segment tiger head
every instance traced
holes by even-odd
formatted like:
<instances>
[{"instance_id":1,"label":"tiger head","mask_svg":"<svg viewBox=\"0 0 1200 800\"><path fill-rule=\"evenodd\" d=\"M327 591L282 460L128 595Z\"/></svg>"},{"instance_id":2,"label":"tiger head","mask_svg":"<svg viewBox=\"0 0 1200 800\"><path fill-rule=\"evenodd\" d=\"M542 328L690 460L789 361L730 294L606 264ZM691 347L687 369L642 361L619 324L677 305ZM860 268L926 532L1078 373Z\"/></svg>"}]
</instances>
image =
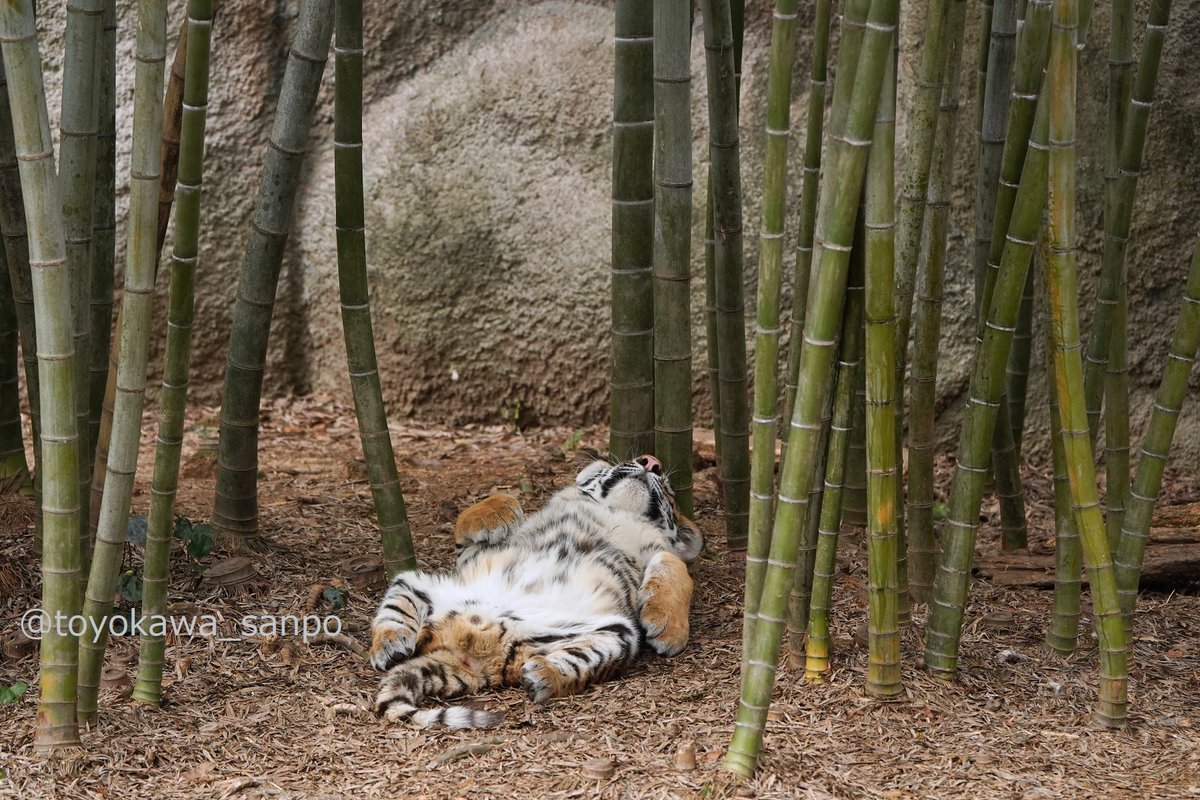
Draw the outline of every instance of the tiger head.
<instances>
[{"instance_id":1,"label":"tiger head","mask_svg":"<svg viewBox=\"0 0 1200 800\"><path fill-rule=\"evenodd\" d=\"M626 512L648 521L660 529L667 539L673 552L688 563L697 558L703 548L704 538L698 526L679 511L669 479L664 473L661 462L651 455L642 455L632 461L613 465L599 459L587 465L576 477L576 485L582 492L596 501L615 510Z\"/></svg>"}]
</instances>

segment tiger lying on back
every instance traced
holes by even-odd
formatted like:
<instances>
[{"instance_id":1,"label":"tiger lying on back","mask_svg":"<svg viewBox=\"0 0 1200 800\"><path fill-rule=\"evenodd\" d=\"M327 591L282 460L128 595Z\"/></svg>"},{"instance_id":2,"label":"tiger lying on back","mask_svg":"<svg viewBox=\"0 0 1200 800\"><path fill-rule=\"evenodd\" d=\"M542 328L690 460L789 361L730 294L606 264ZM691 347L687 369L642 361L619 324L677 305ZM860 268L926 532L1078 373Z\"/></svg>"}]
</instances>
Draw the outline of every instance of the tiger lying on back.
<instances>
[{"instance_id":1,"label":"tiger lying on back","mask_svg":"<svg viewBox=\"0 0 1200 800\"><path fill-rule=\"evenodd\" d=\"M458 728L490 727L499 723L500 715L463 706L420 709L426 699L447 699L501 686L522 686L535 703L575 693L613 676L636 659L644 642L660 655L675 656L687 645L692 582L685 566L700 554L704 539L694 524L676 511L672 491L656 458L644 456L616 467L597 460L579 472L574 485L555 494L540 512L525 518L515 498L497 494L464 510L456 522L455 537L459 552L455 571L443 574L404 572L394 578L374 619L370 662L385 673L376 702L376 714L392 720L410 719L419 726L441 724Z\"/></svg>"}]
</instances>

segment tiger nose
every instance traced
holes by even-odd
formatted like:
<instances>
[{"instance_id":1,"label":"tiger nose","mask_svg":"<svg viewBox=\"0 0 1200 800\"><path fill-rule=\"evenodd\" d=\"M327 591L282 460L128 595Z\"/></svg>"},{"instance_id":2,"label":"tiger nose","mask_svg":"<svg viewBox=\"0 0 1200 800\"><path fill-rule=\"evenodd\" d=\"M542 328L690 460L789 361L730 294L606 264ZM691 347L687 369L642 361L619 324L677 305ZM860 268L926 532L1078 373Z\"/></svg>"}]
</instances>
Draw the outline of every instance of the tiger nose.
<instances>
[{"instance_id":1,"label":"tiger nose","mask_svg":"<svg viewBox=\"0 0 1200 800\"><path fill-rule=\"evenodd\" d=\"M646 454L635 459L636 463L640 464L645 468L647 472L658 475L662 475L662 467L661 462L652 455Z\"/></svg>"}]
</instances>

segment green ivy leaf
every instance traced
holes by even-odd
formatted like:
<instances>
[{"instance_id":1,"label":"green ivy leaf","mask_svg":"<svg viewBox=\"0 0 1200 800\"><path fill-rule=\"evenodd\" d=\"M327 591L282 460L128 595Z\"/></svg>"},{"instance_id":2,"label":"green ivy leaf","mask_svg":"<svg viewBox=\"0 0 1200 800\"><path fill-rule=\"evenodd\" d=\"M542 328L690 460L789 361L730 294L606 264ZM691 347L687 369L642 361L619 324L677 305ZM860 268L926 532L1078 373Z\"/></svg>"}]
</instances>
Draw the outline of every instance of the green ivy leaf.
<instances>
[{"instance_id":1,"label":"green ivy leaf","mask_svg":"<svg viewBox=\"0 0 1200 800\"><path fill-rule=\"evenodd\" d=\"M187 518L178 514L175 518L173 533L174 537L182 541L187 542L193 533L194 527L193 523Z\"/></svg>"},{"instance_id":2,"label":"green ivy leaf","mask_svg":"<svg viewBox=\"0 0 1200 800\"><path fill-rule=\"evenodd\" d=\"M212 525L202 524L193 527L187 543L188 556L194 561L198 561L212 552L214 542Z\"/></svg>"},{"instance_id":3,"label":"green ivy leaf","mask_svg":"<svg viewBox=\"0 0 1200 800\"><path fill-rule=\"evenodd\" d=\"M4 705L13 703L28 691L28 685L22 682L18 682L8 686L0 686L0 705Z\"/></svg>"},{"instance_id":4,"label":"green ivy leaf","mask_svg":"<svg viewBox=\"0 0 1200 800\"><path fill-rule=\"evenodd\" d=\"M127 533L126 537L127 541L141 547L145 547L147 539L148 527L148 521L146 517L142 515L137 515L129 518L127 525Z\"/></svg>"}]
</instances>

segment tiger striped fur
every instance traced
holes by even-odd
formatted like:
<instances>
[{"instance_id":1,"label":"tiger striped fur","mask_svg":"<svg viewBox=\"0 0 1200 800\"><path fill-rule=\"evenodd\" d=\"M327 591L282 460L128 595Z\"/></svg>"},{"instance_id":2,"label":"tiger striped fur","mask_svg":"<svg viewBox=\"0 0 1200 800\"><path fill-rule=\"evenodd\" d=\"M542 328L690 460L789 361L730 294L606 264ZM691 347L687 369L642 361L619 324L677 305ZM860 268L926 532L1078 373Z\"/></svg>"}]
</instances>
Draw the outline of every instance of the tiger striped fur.
<instances>
[{"instance_id":1,"label":"tiger striped fur","mask_svg":"<svg viewBox=\"0 0 1200 800\"><path fill-rule=\"evenodd\" d=\"M420 727L438 724L456 728L494 727L501 716L461 705L422 709L427 700L457 698L499 686L523 687L535 703L575 693L617 674L638 657L644 643L665 657L678 654L687 644L692 583L685 564L699 556L704 539L695 525L677 512L670 486L656 458L647 455L622 465L592 462L579 473L573 486L556 493L540 512L526 518L515 498L499 493L467 509L458 518L454 535L459 549L455 570L445 573L408 572L395 576L372 624L371 664L385 674L377 697L375 713L390 720L408 719Z\"/></svg>"}]
</instances>

